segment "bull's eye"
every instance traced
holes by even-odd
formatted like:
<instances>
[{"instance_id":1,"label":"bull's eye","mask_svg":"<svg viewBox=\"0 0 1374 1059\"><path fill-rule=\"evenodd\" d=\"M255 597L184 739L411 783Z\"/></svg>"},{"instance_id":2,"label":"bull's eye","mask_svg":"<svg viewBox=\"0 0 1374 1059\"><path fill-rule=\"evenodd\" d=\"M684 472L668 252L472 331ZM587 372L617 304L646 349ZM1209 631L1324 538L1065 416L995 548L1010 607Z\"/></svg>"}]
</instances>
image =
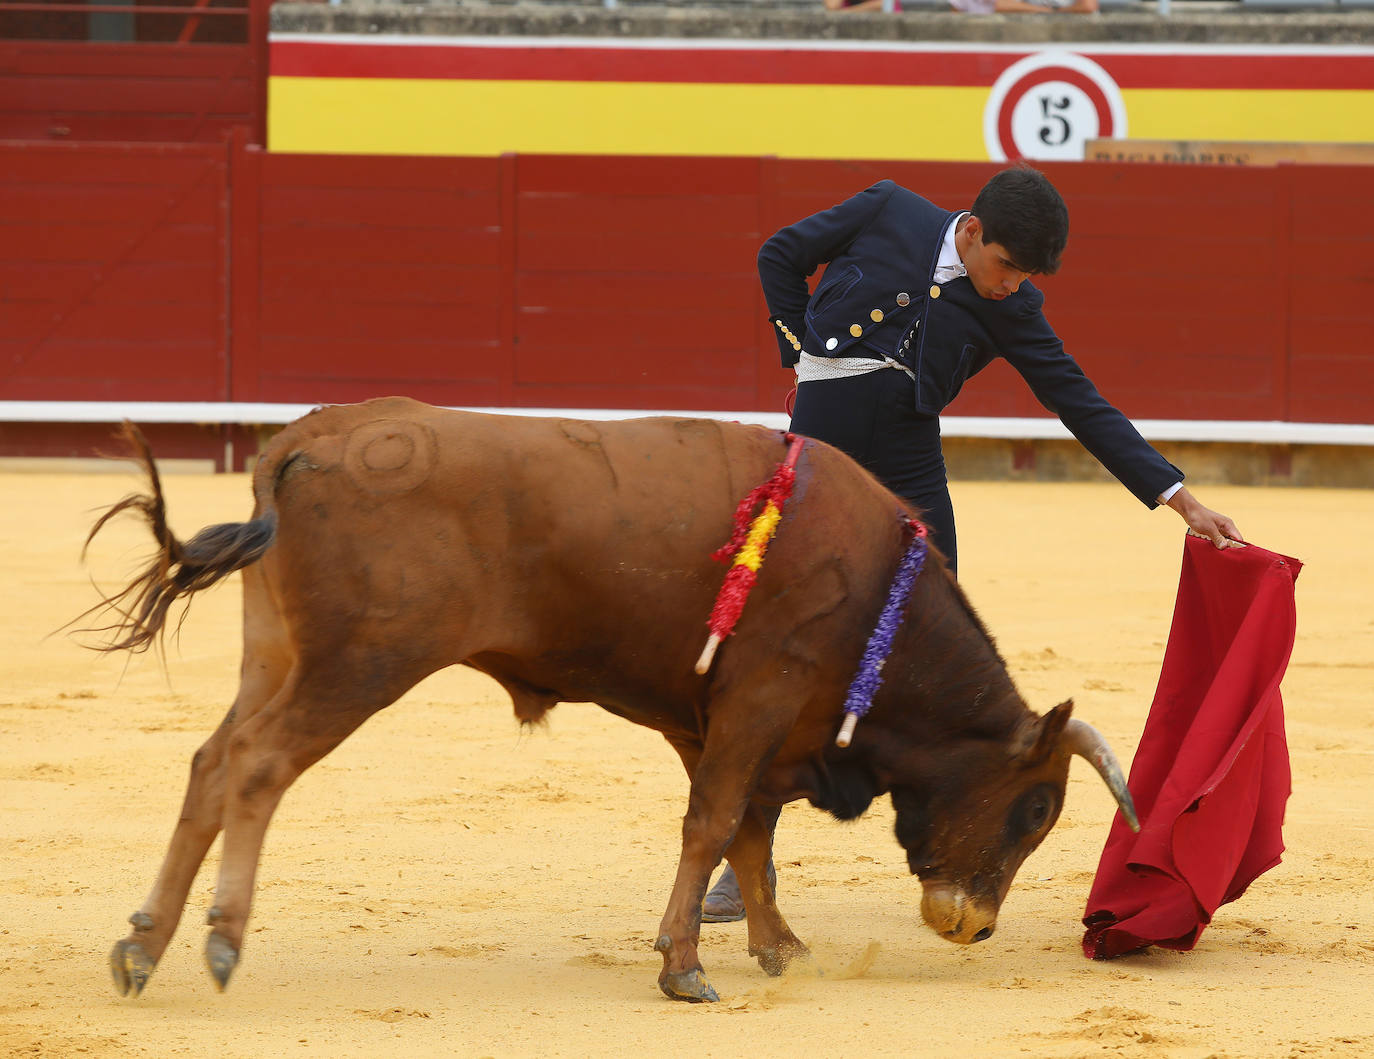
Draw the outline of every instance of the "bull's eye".
<instances>
[{"instance_id":1,"label":"bull's eye","mask_svg":"<svg viewBox=\"0 0 1374 1059\"><path fill-rule=\"evenodd\" d=\"M1015 841L1018 837L1034 834L1044 829L1053 816L1058 802L1058 795L1054 788L1047 784L1041 784L1022 794L1014 805L1008 821L1011 836Z\"/></svg>"}]
</instances>

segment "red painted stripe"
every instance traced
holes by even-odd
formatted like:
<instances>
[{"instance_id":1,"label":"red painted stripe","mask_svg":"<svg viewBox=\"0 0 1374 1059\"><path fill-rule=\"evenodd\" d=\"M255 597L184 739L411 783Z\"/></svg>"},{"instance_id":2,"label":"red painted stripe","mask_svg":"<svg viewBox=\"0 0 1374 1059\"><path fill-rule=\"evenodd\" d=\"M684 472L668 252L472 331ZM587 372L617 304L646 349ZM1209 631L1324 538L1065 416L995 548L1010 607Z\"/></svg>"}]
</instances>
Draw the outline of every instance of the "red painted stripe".
<instances>
[{"instance_id":1,"label":"red painted stripe","mask_svg":"<svg viewBox=\"0 0 1374 1059\"><path fill-rule=\"evenodd\" d=\"M1102 55L1084 51L1085 56L1101 64L1122 89L1149 88L1309 90L1323 89L1374 90L1374 54L1355 55L1283 54L1228 55L1224 54L1120 54Z\"/></svg>"},{"instance_id":2,"label":"red painted stripe","mask_svg":"<svg viewBox=\"0 0 1374 1059\"><path fill-rule=\"evenodd\" d=\"M800 48L780 50L560 47L535 48L427 45L333 45L291 41L271 43L270 73L281 76L350 77L694 83L990 85L1000 71L1021 57L1015 54L919 53L909 54L813 51Z\"/></svg>"},{"instance_id":3,"label":"red painted stripe","mask_svg":"<svg viewBox=\"0 0 1374 1059\"><path fill-rule=\"evenodd\" d=\"M706 83L990 86L1001 72L1028 53L953 51L836 51L804 48L766 49L715 49L473 46L463 45L331 44L291 40L271 42L270 71L275 76L320 77ZM1317 55L1190 53L1158 54L1101 54L1085 50L1079 53L1101 64L1122 88L1249 89L1374 89L1374 55Z\"/></svg>"}]
</instances>

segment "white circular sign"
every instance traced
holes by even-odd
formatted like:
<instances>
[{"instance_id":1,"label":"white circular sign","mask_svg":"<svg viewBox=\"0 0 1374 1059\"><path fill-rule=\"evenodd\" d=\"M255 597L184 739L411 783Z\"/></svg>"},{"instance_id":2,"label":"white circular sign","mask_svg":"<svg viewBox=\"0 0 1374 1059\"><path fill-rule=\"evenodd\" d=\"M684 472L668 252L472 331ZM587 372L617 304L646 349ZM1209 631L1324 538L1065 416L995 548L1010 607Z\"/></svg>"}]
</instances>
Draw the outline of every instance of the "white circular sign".
<instances>
[{"instance_id":1,"label":"white circular sign","mask_svg":"<svg viewBox=\"0 0 1374 1059\"><path fill-rule=\"evenodd\" d=\"M984 138L989 157L994 161L1025 160L1083 160L1086 141L1100 137L1123 138L1127 130L1126 111L1118 85L1102 67L1085 57L1069 52L1047 51L1025 57L1008 67L994 83L984 111Z\"/></svg>"}]
</instances>

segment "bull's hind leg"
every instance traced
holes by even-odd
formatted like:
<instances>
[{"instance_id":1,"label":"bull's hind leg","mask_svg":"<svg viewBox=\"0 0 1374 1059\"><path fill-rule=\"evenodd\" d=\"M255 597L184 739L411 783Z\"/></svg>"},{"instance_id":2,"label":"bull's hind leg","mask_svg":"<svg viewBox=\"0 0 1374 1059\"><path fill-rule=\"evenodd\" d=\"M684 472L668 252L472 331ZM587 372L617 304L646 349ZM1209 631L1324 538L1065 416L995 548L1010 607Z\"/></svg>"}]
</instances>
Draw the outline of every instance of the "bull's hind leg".
<instances>
[{"instance_id":1,"label":"bull's hind leg","mask_svg":"<svg viewBox=\"0 0 1374 1059\"><path fill-rule=\"evenodd\" d=\"M220 808L222 804L224 748L233 717L232 709L215 733L193 756L190 777L181 813L155 884L140 909L129 917L133 931L115 944L109 958L116 989L123 995L140 995L176 930L193 880L219 830Z\"/></svg>"},{"instance_id":2,"label":"bull's hind leg","mask_svg":"<svg viewBox=\"0 0 1374 1059\"><path fill-rule=\"evenodd\" d=\"M220 990L225 988L237 964L251 908L254 885L264 837L273 814L286 790L308 767L325 756L374 713L394 701L410 682L387 689L368 674L354 672L337 657L295 670L280 693L257 715L235 729L229 740L223 810L223 845L215 902L207 917L212 929L206 943L206 960Z\"/></svg>"},{"instance_id":3,"label":"bull's hind leg","mask_svg":"<svg viewBox=\"0 0 1374 1059\"><path fill-rule=\"evenodd\" d=\"M263 706L282 686L291 665L283 649L284 639L270 609L254 605L265 601L255 568L245 572L246 621L245 647L240 688L236 700L219 727L193 757L181 813L154 886L140 909L129 918L134 930L115 945L109 960L116 988L123 995L140 995L176 930L196 875L222 824L227 743L234 730Z\"/></svg>"}]
</instances>

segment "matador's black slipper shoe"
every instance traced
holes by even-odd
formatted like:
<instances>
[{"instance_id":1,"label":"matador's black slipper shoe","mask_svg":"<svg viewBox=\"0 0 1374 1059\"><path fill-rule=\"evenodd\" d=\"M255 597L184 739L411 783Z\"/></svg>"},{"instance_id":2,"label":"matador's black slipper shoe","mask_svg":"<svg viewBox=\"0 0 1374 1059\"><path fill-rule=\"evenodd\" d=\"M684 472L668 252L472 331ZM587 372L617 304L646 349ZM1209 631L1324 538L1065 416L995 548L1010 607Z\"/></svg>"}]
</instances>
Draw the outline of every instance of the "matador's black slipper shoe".
<instances>
[{"instance_id":1,"label":"matador's black slipper shoe","mask_svg":"<svg viewBox=\"0 0 1374 1059\"><path fill-rule=\"evenodd\" d=\"M735 874L731 868L727 866L717 883L708 893L703 901L702 921L710 923L733 922L745 919L746 913Z\"/></svg>"},{"instance_id":2,"label":"matador's black slipper shoe","mask_svg":"<svg viewBox=\"0 0 1374 1059\"><path fill-rule=\"evenodd\" d=\"M703 900L702 922L736 922L746 918L746 912L740 893L738 882L732 869L728 865L716 884ZM766 868L770 883L776 889L776 871L771 858Z\"/></svg>"}]
</instances>

